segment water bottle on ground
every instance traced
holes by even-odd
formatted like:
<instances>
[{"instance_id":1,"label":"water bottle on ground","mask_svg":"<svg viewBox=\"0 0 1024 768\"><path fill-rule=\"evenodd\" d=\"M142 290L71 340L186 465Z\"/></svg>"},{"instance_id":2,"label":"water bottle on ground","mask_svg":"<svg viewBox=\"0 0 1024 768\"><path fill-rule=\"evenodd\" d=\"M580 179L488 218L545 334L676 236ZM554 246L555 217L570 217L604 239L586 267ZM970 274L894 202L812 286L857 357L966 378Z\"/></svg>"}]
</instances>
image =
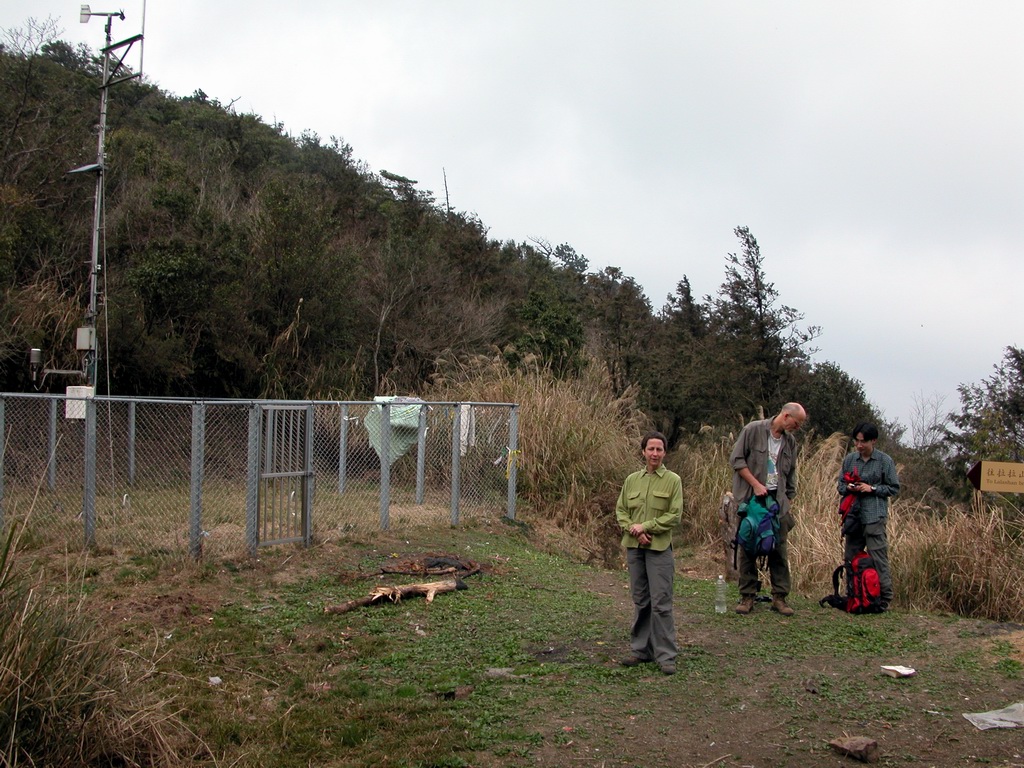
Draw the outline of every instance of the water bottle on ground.
<instances>
[{"instance_id":1,"label":"water bottle on ground","mask_svg":"<svg viewBox=\"0 0 1024 768\"><path fill-rule=\"evenodd\" d=\"M724 614L727 610L726 600L727 596L727 584L723 576L719 574L715 588L715 612L719 614Z\"/></svg>"}]
</instances>

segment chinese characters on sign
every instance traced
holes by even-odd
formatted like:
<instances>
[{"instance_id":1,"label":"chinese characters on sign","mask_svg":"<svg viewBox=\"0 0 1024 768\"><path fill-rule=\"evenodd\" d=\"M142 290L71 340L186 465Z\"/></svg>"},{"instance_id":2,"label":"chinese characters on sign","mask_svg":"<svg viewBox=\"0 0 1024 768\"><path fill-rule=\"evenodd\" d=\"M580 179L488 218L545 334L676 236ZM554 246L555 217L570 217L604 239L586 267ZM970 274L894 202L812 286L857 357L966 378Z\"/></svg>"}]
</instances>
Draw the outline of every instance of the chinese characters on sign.
<instances>
[{"instance_id":1,"label":"chinese characters on sign","mask_svg":"<svg viewBox=\"0 0 1024 768\"><path fill-rule=\"evenodd\" d=\"M985 492L1018 493L1024 493L1024 464L1020 463L1004 462L980 461L970 468L967 474L970 481L976 489Z\"/></svg>"}]
</instances>

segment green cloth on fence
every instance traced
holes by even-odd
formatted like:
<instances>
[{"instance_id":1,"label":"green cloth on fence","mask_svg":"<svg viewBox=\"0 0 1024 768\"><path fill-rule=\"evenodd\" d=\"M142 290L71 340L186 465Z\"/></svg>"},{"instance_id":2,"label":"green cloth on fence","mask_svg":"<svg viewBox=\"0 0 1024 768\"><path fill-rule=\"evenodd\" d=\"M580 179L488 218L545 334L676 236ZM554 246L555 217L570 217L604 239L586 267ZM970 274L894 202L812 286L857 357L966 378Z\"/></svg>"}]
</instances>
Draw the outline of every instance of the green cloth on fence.
<instances>
[{"instance_id":1,"label":"green cloth on fence","mask_svg":"<svg viewBox=\"0 0 1024 768\"><path fill-rule=\"evenodd\" d=\"M390 403L390 448L389 452L390 464L405 455L417 441L418 435L420 414L424 401L417 398L401 397L374 397L374 403ZM369 408L363 421L371 444L379 458L383 461L381 450L381 429L383 405L374 405Z\"/></svg>"}]
</instances>

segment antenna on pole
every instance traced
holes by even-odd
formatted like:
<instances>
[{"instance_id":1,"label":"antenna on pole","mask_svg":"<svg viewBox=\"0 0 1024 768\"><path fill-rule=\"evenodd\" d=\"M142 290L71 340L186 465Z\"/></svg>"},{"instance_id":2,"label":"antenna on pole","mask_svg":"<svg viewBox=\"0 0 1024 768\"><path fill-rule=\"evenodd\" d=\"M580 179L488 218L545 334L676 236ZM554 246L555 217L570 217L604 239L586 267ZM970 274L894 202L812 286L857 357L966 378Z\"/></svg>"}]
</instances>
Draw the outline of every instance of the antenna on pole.
<instances>
[{"instance_id":1,"label":"antenna on pole","mask_svg":"<svg viewBox=\"0 0 1024 768\"><path fill-rule=\"evenodd\" d=\"M120 82L138 77L142 74L122 70L124 59L134 43L142 40L143 35L139 34L115 44L111 43L112 22L115 17L123 21L125 17L123 10L112 12L93 12L88 4L81 4L80 23L87 23L92 16L105 17L105 44L102 50L103 59L96 162L73 169L70 173L92 173L96 174L89 277L89 302L85 317L85 324L76 331L76 349L83 354L82 374L94 394L96 390L98 371L97 323L99 302L99 280L101 269L100 254L104 225L104 203L105 142L107 121L108 92L110 87ZM115 60L113 55L123 49Z\"/></svg>"},{"instance_id":2,"label":"antenna on pole","mask_svg":"<svg viewBox=\"0 0 1024 768\"><path fill-rule=\"evenodd\" d=\"M144 40L146 15L146 0L143 0L142 7L142 20L140 32L142 39L140 43L139 72L140 78L143 73Z\"/></svg>"}]
</instances>

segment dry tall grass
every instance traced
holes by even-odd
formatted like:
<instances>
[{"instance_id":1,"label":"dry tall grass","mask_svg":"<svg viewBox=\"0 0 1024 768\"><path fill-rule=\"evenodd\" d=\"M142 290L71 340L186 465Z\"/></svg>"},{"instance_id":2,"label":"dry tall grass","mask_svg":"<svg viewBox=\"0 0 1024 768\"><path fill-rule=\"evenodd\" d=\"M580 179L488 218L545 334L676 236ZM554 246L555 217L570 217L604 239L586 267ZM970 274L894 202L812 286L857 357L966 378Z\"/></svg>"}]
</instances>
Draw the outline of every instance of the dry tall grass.
<instances>
[{"instance_id":1,"label":"dry tall grass","mask_svg":"<svg viewBox=\"0 0 1024 768\"><path fill-rule=\"evenodd\" d=\"M897 544L893 556L900 567L897 595L908 607L1016 622L1024 621L1024 531L1019 521L1012 523L998 507L986 505L982 494L977 494L972 508L952 507L939 519L920 510L899 508L894 537Z\"/></svg>"},{"instance_id":2,"label":"dry tall grass","mask_svg":"<svg viewBox=\"0 0 1024 768\"><path fill-rule=\"evenodd\" d=\"M517 475L520 519L528 521L537 535L538 547L556 549L577 558L614 567L622 555L619 545L621 535L614 517L614 504L625 475L641 467L639 444L642 433L649 428L647 420L637 409L633 392L616 395L606 368L593 360L581 375L570 380L559 379L543 368L510 370L500 359L478 359L474 364L437 379L427 395L429 399L445 401L508 402L519 403Z\"/></svg>"},{"instance_id":3,"label":"dry tall grass","mask_svg":"<svg viewBox=\"0 0 1024 768\"><path fill-rule=\"evenodd\" d=\"M20 571L16 564L17 541L11 524L0 557L0 765L61 767L102 765L135 766L168 766L179 764L178 751L187 732L163 701L155 700L146 690L145 680L152 672L152 664L141 670L138 658L126 659L106 637L102 629L81 610L81 603L68 599L67 592L47 585L44 575Z\"/></svg>"},{"instance_id":4,"label":"dry tall grass","mask_svg":"<svg viewBox=\"0 0 1024 768\"><path fill-rule=\"evenodd\" d=\"M1024 621L1024 537L1019 514L1011 521L997 506L987 506L979 493L972 508L952 505L939 514L914 497L915 489L904 487L901 495L890 506L888 528L896 607L954 613L965 616L1006 621ZM820 597L832 591L831 574L842 559L844 545L839 533L837 480L848 441L840 434L824 439L806 436L801 447L797 496L792 507L796 525L790 536L790 560L795 592L807 597ZM685 542L718 545L718 510L723 493L731 486L731 472L727 466L731 442L727 435L719 439L705 439L691 448L682 449L677 460L692 523L680 533Z\"/></svg>"},{"instance_id":5,"label":"dry tall grass","mask_svg":"<svg viewBox=\"0 0 1024 768\"><path fill-rule=\"evenodd\" d=\"M587 515L588 504L611 488L617 491L625 472L639 467L639 442L645 419L637 410L633 392L616 397L607 369L593 361L579 377L567 380L557 378L543 368L511 370L499 360L479 360L477 365L436 380L429 393L430 399L487 402L510 402L519 404L518 463L518 495L534 508L544 508L551 519L563 525L581 522Z\"/></svg>"},{"instance_id":6,"label":"dry tall grass","mask_svg":"<svg viewBox=\"0 0 1024 768\"><path fill-rule=\"evenodd\" d=\"M498 360L484 360L436 382L430 399L520 403L519 491L531 523L543 533L552 528L570 534L554 539L559 550L610 566L621 565L620 533L614 519L614 502L625 474L640 467L639 436L649 427L646 418L637 410L631 394L616 398L606 371L595 363L579 378L561 381L543 370L511 371ZM890 506L889 537L896 607L948 611L966 616L1011 621L1024 620L1024 536L1019 510L1013 523L996 507L989 507L979 500L971 510L953 505L937 512L920 500L928 489L906 488ZM821 438L809 433L802 437L797 496L792 508L796 523L789 540L795 593L817 599L832 591L831 577L844 552L839 532L837 478L848 444L844 435ZM684 492L683 521L676 541L723 556L718 511L733 478L728 459L736 434L707 431L672 452L665 463L681 475Z\"/></svg>"},{"instance_id":7,"label":"dry tall grass","mask_svg":"<svg viewBox=\"0 0 1024 768\"><path fill-rule=\"evenodd\" d=\"M795 526L790 535L790 562L795 591L810 596L831 591L831 576L836 566L842 561L843 547L839 525L837 480L845 453L846 437L837 434L825 439L805 438L802 445L798 469L797 495L792 506Z\"/></svg>"},{"instance_id":8,"label":"dry tall grass","mask_svg":"<svg viewBox=\"0 0 1024 768\"><path fill-rule=\"evenodd\" d=\"M683 484L684 503L679 538L693 546L716 546L719 541L719 508L725 493L731 489L732 473L728 460L736 436L731 434L717 435L707 432L690 445L685 445L674 451L665 464L679 473Z\"/></svg>"}]
</instances>

